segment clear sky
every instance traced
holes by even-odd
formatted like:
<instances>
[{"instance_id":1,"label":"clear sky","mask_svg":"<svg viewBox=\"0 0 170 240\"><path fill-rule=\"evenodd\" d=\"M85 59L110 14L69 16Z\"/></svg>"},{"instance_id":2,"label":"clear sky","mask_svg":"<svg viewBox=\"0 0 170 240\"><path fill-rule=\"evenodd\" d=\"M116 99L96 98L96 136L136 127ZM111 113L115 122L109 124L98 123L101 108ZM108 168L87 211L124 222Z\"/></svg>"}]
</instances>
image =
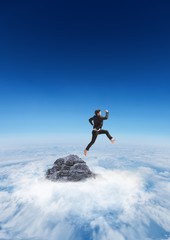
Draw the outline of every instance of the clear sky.
<instances>
[{"instance_id":1,"label":"clear sky","mask_svg":"<svg viewBox=\"0 0 170 240\"><path fill-rule=\"evenodd\" d=\"M53 135L59 138L63 133L63 138L71 139L76 136L81 138L85 136L91 137L91 127L87 119L93 115L95 108L108 109L110 113L109 119L103 126L118 138L126 136L126 139L134 137L134 142L138 138L143 137L155 140L170 141L170 26L169 1L80 1L38 1L7 1L1 2L0 13L0 127L1 139L10 138L16 138L20 136L33 138Z\"/></svg>"}]
</instances>

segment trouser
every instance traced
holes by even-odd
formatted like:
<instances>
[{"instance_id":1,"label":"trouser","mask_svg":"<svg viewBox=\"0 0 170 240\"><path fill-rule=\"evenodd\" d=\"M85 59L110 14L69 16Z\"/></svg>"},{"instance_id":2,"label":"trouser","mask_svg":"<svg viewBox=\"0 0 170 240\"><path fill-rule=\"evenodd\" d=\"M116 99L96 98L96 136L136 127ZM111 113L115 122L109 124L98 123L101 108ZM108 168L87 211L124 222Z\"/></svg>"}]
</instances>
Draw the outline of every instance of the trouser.
<instances>
[{"instance_id":1,"label":"trouser","mask_svg":"<svg viewBox=\"0 0 170 240\"><path fill-rule=\"evenodd\" d=\"M108 131L106 130L100 129L99 131L95 130L92 131L92 137L91 142L87 145L86 150L89 150L90 148L94 143L95 142L98 135L99 134L106 134L109 139L110 139L111 141L112 137Z\"/></svg>"}]
</instances>

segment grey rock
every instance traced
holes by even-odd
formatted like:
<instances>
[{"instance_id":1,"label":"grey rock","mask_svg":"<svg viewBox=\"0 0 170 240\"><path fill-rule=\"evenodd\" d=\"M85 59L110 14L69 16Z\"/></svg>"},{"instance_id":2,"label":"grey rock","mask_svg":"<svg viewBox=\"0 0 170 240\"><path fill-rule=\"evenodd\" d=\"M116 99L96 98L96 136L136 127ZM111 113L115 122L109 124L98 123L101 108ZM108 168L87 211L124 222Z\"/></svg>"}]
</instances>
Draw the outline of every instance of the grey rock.
<instances>
[{"instance_id":1,"label":"grey rock","mask_svg":"<svg viewBox=\"0 0 170 240\"><path fill-rule=\"evenodd\" d=\"M76 182L77 181L81 181L91 177L95 179L95 175L89 168L86 164L86 162L84 161L76 155L69 155L65 157L57 159L54 163L53 167L52 168L47 170L46 174L46 178L53 181L72 181Z\"/></svg>"}]
</instances>

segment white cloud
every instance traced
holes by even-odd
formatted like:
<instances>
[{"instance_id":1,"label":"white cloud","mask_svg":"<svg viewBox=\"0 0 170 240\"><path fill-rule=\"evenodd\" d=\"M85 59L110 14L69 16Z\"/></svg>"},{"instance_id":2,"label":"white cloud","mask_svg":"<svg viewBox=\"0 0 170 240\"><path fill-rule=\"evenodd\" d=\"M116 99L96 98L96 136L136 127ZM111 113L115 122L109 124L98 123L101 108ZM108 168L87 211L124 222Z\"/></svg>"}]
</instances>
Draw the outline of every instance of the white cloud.
<instances>
[{"instance_id":1,"label":"white cloud","mask_svg":"<svg viewBox=\"0 0 170 240\"><path fill-rule=\"evenodd\" d=\"M170 235L170 186L169 182L170 174L170 164L167 160L170 154L162 149L157 149L129 147L120 146L112 148L108 147L107 153L101 148L94 147L89 153L86 159L87 163L99 176L95 179L90 179L85 182L70 183L55 183L44 179L45 170L59 157L68 155L70 153L76 154L85 159L82 154L82 148L73 146L66 146L67 150L61 146L52 146L47 148L39 147L28 149L23 148L19 150L1 150L0 173L1 178L0 195L1 212L0 217L0 239L35 239L48 239L52 240L61 239L76 239L119 240L167 239Z\"/></svg>"}]
</instances>

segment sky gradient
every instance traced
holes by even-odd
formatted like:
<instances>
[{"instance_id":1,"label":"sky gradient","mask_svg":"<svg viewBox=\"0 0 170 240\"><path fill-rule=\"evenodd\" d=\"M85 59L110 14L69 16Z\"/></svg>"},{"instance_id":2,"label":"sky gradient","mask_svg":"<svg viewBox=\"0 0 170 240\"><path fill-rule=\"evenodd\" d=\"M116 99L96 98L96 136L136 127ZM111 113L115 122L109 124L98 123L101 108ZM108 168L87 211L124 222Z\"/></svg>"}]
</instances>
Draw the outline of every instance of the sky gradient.
<instances>
[{"instance_id":1,"label":"sky gradient","mask_svg":"<svg viewBox=\"0 0 170 240\"><path fill-rule=\"evenodd\" d=\"M20 136L33 138L52 135L60 138L63 134L63 139L77 136L81 139L84 135L88 140L91 136L91 127L87 119L93 115L95 108L108 109L110 113L109 119L103 126L118 138L134 138L134 141L142 136L153 140L158 139L170 142L170 93L170 16L169 12L170 4L166 1L70 1L7 1L1 4L0 13L0 107L0 125L1 139L10 138L16 138Z\"/></svg>"}]
</instances>

